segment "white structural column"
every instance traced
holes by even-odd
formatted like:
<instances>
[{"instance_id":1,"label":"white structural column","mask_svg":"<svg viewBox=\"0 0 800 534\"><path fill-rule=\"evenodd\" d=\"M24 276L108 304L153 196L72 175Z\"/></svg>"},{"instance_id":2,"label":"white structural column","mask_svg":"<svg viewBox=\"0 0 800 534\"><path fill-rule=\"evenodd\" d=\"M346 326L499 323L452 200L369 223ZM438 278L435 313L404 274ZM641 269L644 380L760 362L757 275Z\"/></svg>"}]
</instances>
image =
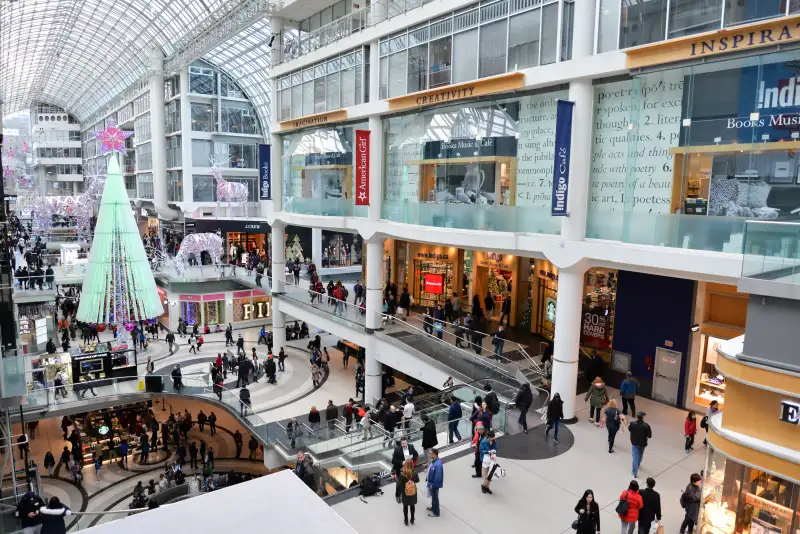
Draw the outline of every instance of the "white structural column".
<instances>
[{"instance_id":1,"label":"white structural column","mask_svg":"<svg viewBox=\"0 0 800 534\"><path fill-rule=\"evenodd\" d=\"M384 238L374 237L367 241L367 271L365 284L366 288L366 324L367 332L370 333L381 328L382 316L383 274L382 265L384 246ZM365 399L369 404L381 396L382 382L382 364L378 361L374 341L374 336L369 336L368 344L365 348L366 355L365 368Z\"/></svg>"},{"instance_id":2,"label":"white structural column","mask_svg":"<svg viewBox=\"0 0 800 534\"><path fill-rule=\"evenodd\" d=\"M272 34L274 38L271 49L271 65L274 66L278 65L282 60L283 48L282 50L283 41L284 19L278 16L272 16L270 19L270 26ZM272 121L276 121L277 117L273 115L271 118Z\"/></svg>"},{"instance_id":3,"label":"white structural column","mask_svg":"<svg viewBox=\"0 0 800 534\"><path fill-rule=\"evenodd\" d=\"M158 214L164 219L173 220L177 218L177 212L167 207L166 154L165 122L164 80L163 67L163 56L159 49L153 49L151 56L151 72L149 96L150 102L151 142L152 164L152 175L154 191L154 205Z\"/></svg>"},{"instance_id":4,"label":"white structural column","mask_svg":"<svg viewBox=\"0 0 800 534\"><path fill-rule=\"evenodd\" d=\"M384 165L383 161L384 137L383 123L380 116L374 115L369 117L370 143L369 186L369 201L368 218L372 221L377 221L381 219L381 215L383 192L383 171Z\"/></svg>"},{"instance_id":5,"label":"white structural column","mask_svg":"<svg viewBox=\"0 0 800 534\"><path fill-rule=\"evenodd\" d=\"M584 274L584 265L580 264L559 270L558 291L552 377L552 393L559 393L564 403L563 411L565 420L574 419L577 385ZM585 238L591 159L592 135L593 91L591 79L577 79L570 82L569 99L575 103L573 115L569 189L568 194L568 216L562 219L561 236L567 240L581 240ZM576 59L591 56L593 51L594 19L596 0L576 0L574 7L574 23L572 57Z\"/></svg>"},{"instance_id":6,"label":"white structural column","mask_svg":"<svg viewBox=\"0 0 800 534\"><path fill-rule=\"evenodd\" d=\"M194 201L193 196L193 175L192 170L193 166L192 151L191 103L189 95L190 91L190 83L188 66L182 68L179 73L180 105L181 127L182 136L181 143L181 157L183 192L183 198L184 202L190 203Z\"/></svg>"},{"instance_id":7,"label":"white structural column","mask_svg":"<svg viewBox=\"0 0 800 534\"><path fill-rule=\"evenodd\" d=\"M559 393L564 403L563 407L564 419L569 420L575 416L575 409L581 324L584 274L583 269L571 268L559 270L558 293L555 328L551 394Z\"/></svg>"},{"instance_id":8,"label":"white structural column","mask_svg":"<svg viewBox=\"0 0 800 534\"><path fill-rule=\"evenodd\" d=\"M278 352L281 346L286 347L285 317L284 313L280 311L280 300L275 298L275 295L284 293L285 275L285 225L281 222L276 221L271 225L272 255L272 277L271 292L273 296L271 299L274 350Z\"/></svg>"},{"instance_id":9,"label":"white structural column","mask_svg":"<svg viewBox=\"0 0 800 534\"><path fill-rule=\"evenodd\" d=\"M322 228L312 228L312 261L318 268L322 268Z\"/></svg>"}]
</instances>

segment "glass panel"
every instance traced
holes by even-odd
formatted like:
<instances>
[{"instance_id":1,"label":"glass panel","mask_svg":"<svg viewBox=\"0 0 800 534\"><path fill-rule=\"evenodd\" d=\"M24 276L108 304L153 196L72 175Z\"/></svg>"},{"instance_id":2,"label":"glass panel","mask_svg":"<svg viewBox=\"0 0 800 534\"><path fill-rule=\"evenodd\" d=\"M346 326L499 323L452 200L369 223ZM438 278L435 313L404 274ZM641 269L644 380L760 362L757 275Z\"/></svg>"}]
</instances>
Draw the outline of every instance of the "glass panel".
<instances>
[{"instance_id":1,"label":"glass panel","mask_svg":"<svg viewBox=\"0 0 800 534\"><path fill-rule=\"evenodd\" d=\"M558 4L550 4L542 9L543 15L541 43L541 64L544 65L556 62L558 51Z\"/></svg>"},{"instance_id":2,"label":"glass panel","mask_svg":"<svg viewBox=\"0 0 800 534\"><path fill-rule=\"evenodd\" d=\"M478 47L474 46L478 38L478 29L474 29L459 33L453 36L453 68L452 83L456 83L473 80L477 78L478 55Z\"/></svg>"},{"instance_id":3,"label":"glass panel","mask_svg":"<svg viewBox=\"0 0 800 534\"><path fill-rule=\"evenodd\" d=\"M452 57L451 53L452 37L448 37L430 42L430 76L429 83L431 88L450 84L451 80L451 65Z\"/></svg>"},{"instance_id":4,"label":"glass panel","mask_svg":"<svg viewBox=\"0 0 800 534\"><path fill-rule=\"evenodd\" d=\"M351 67L351 68L345 70L340 73L341 79L341 107L345 108L359 103L356 98L355 85L355 69Z\"/></svg>"},{"instance_id":5,"label":"glass panel","mask_svg":"<svg viewBox=\"0 0 800 534\"><path fill-rule=\"evenodd\" d=\"M623 2L621 15L620 48L626 48L660 41L664 39L667 0L635 0L631 2Z\"/></svg>"},{"instance_id":6,"label":"glass panel","mask_svg":"<svg viewBox=\"0 0 800 534\"><path fill-rule=\"evenodd\" d=\"M536 9L510 18L509 35L509 55L508 64L509 72L538 65L539 55L539 43L541 10Z\"/></svg>"},{"instance_id":7,"label":"glass panel","mask_svg":"<svg viewBox=\"0 0 800 534\"><path fill-rule=\"evenodd\" d=\"M189 66L190 88L190 93L209 95L216 95L216 74L213 69L194 67Z\"/></svg>"},{"instance_id":8,"label":"glass panel","mask_svg":"<svg viewBox=\"0 0 800 534\"><path fill-rule=\"evenodd\" d=\"M726 0L725 13L725 25L728 26L747 23L775 17L782 16L786 13L786 0Z\"/></svg>"},{"instance_id":9,"label":"glass panel","mask_svg":"<svg viewBox=\"0 0 800 534\"><path fill-rule=\"evenodd\" d=\"M314 114L314 81L310 81L303 83L303 101L302 112L300 116L305 116Z\"/></svg>"},{"instance_id":10,"label":"glass panel","mask_svg":"<svg viewBox=\"0 0 800 534\"><path fill-rule=\"evenodd\" d=\"M407 72L407 56L405 51L389 55L389 84L388 91L389 97L393 97L401 95L407 94L406 86Z\"/></svg>"},{"instance_id":11,"label":"glass panel","mask_svg":"<svg viewBox=\"0 0 800 534\"><path fill-rule=\"evenodd\" d=\"M672 38L719 29L721 27L722 5L723 0L671 0L669 22L669 38Z\"/></svg>"},{"instance_id":12,"label":"glass panel","mask_svg":"<svg viewBox=\"0 0 800 534\"><path fill-rule=\"evenodd\" d=\"M213 177L209 175L193 175L193 201L198 202L212 202L215 200L216 190Z\"/></svg>"},{"instance_id":13,"label":"glass panel","mask_svg":"<svg viewBox=\"0 0 800 534\"><path fill-rule=\"evenodd\" d=\"M380 99L388 98L388 81L389 77L388 60L388 56L380 58L380 70L379 74L380 78L380 83L379 87L380 95Z\"/></svg>"},{"instance_id":14,"label":"glass panel","mask_svg":"<svg viewBox=\"0 0 800 534\"><path fill-rule=\"evenodd\" d=\"M566 61L571 59L572 46L573 38L574 20L575 6L574 2L564 2L562 21L561 61Z\"/></svg>"},{"instance_id":15,"label":"glass panel","mask_svg":"<svg viewBox=\"0 0 800 534\"><path fill-rule=\"evenodd\" d=\"M214 130L212 105L208 104L191 103L191 115L192 131L212 132Z\"/></svg>"},{"instance_id":16,"label":"glass panel","mask_svg":"<svg viewBox=\"0 0 800 534\"><path fill-rule=\"evenodd\" d=\"M790 9L790 13L800 12L800 0L791 0Z\"/></svg>"},{"instance_id":17,"label":"glass panel","mask_svg":"<svg viewBox=\"0 0 800 534\"><path fill-rule=\"evenodd\" d=\"M206 167L210 166L210 161L213 154L213 142L204 140L192 140L192 165L196 167Z\"/></svg>"},{"instance_id":18,"label":"glass panel","mask_svg":"<svg viewBox=\"0 0 800 534\"><path fill-rule=\"evenodd\" d=\"M479 77L486 77L504 73L506 69L507 35L508 23L506 19L485 25L480 28L479 61Z\"/></svg>"},{"instance_id":19,"label":"glass panel","mask_svg":"<svg viewBox=\"0 0 800 534\"><path fill-rule=\"evenodd\" d=\"M425 44L417 47L410 48L408 52L408 79L407 92L410 93L427 89L427 74L428 46Z\"/></svg>"},{"instance_id":20,"label":"glass panel","mask_svg":"<svg viewBox=\"0 0 800 534\"><path fill-rule=\"evenodd\" d=\"M299 117L303 115L302 110L302 85L294 85L291 90L292 95L291 98L291 117L295 118Z\"/></svg>"},{"instance_id":21,"label":"glass panel","mask_svg":"<svg viewBox=\"0 0 800 534\"><path fill-rule=\"evenodd\" d=\"M326 105L328 111L338 109L340 106L340 96L339 77L339 73L337 72L326 77L327 84Z\"/></svg>"},{"instance_id":22,"label":"glass panel","mask_svg":"<svg viewBox=\"0 0 800 534\"><path fill-rule=\"evenodd\" d=\"M220 131L230 133L258 135L260 131L256 114L251 104L243 102L232 102L223 100L221 104L220 123ZM288 100L290 91L282 91L284 98Z\"/></svg>"},{"instance_id":23,"label":"glass panel","mask_svg":"<svg viewBox=\"0 0 800 534\"><path fill-rule=\"evenodd\" d=\"M620 20L620 6L621 0L599 0L600 4L599 9L599 14L597 44L597 52L601 53L618 49L619 36L618 36Z\"/></svg>"},{"instance_id":24,"label":"glass panel","mask_svg":"<svg viewBox=\"0 0 800 534\"><path fill-rule=\"evenodd\" d=\"M356 129L366 129L367 123L353 126L311 130L282 137L284 150L283 161L284 195L283 210L291 212L320 215L357 216L366 216L366 207L362 206L355 208L353 199L354 189L354 165L353 150Z\"/></svg>"},{"instance_id":25,"label":"glass panel","mask_svg":"<svg viewBox=\"0 0 800 534\"><path fill-rule=\"evenodd\" d=\"M325 77L321 77L314 80L314 113L321 113L326 111L325 88Z\"/></svg>"}]
</instances>

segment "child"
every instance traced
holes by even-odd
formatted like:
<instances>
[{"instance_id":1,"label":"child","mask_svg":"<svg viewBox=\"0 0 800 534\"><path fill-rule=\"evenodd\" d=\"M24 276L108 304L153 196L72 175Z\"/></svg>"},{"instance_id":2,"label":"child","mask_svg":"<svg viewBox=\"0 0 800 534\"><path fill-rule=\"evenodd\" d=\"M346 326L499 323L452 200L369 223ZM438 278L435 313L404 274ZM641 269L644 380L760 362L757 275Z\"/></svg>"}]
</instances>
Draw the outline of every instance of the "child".
<instances>
[{"instance_id":1,"label":"child","mask_svg":"<svg viewBox=\"0 0 800 534\"><path fill-rule=\"evenodd\" d=\"M102 466L102 460L101 456L95 455L94 461L94 465L96 477L96 483L100 483L100 470Z\"/></svg>"},{"instance_id":2,"label":"child","mask_svg":"<svg viewBox=\"0 0 800 534\"><path fill-rule=\"evenodd\" d=\"M697 428L695 414L690 411L687 416L684 426L685 442L685 451L688 455L693 448L693 446L695 435L697 432Z\"/></svg>"}]
</instances>

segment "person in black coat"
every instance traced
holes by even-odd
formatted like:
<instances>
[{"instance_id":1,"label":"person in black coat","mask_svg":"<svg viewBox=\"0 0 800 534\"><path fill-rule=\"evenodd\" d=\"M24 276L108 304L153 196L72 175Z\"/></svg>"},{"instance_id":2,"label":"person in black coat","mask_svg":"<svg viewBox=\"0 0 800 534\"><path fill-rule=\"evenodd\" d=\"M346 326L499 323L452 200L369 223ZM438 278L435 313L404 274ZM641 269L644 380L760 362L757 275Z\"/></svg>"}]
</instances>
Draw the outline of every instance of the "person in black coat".
<instances>
[{"instance_id":1,"label":"person in black coat","mask_svg":"<svg viewBox=\"0 0 800 534\"><path fill-rule=\"evenodd\" d=\"M61 503L57 496L51 497L47 506L42 506L39 510L42 521L42 526L40 534L66 534L66 529L64 517L71 515L70 509Z\"/></svg>"},{"instance_id":2,"label":"person in black coat","mask_svg":"<svg viewBox=\"0 0 800 534\"><path fill-rule=\"evenodd\" d=\"M578 514L576 534L594 534L600 531L600 510L598 505L594 498L592 490L588 489L576 506L574 510Z\"/></svg>"},{"instance_id":3,"label":"person in black coat","mask_svg":"<svg viewBox=\"0 0 800 534\"><path fill-rule=\"evenodd\" d=\"M397 480L396 485L401 495L401 502L403 506L404 524L408 526L409 520L408 513L410 508L410 521L413 526L415 519L415 507L417 503L417 489L416 486L410 496L406 490L406 484L410 481L416 484L420 482L419 475L414 472L413 464L408 460L397 475Z\"/></svg>"},{"instance_id":4,"label":"person in black coat","mask_svg":"<svg viewBox=\"0 0 800 534\"><path fill-rule=\"evenodd\" d=\"M24 494L18 503L15 516L20 520L22 528L25 529L39 525L41 521L40 508L44 507L44 501L31 490Z\"/></svg>"},{"instance_id":5,"label":"person in black coat","mask_svg":"<svg viewBox=\"0 0 800 534\"><path fill-rule=\"evenodd\" d=\"M638 529L639 534L649 534L651 526L654 520L661 521L662 516L661 507L660 494L653 489L655 485L655 480L651 477L646 478L646 488L639 491L642 498L643 505L639 512Z\"/></svg>"},{"instance_id":6,"label":"person in black coat","mask_svg":"<svg viewBox=\"0 0 800 534\"><path fill-rule=\"evenodd\" d=\"M527 413L531 406L533 401L532 392L528 383L527 382L522 384L515 398L515 404L520 413L518 421L522 428L524 433L528 435L527 417Z\"/></svg>"},{"instance_id":7,"label":"person in black coat","mask_svg":"<svg viewBox=\"0 0 800 534\"><path fill-rule=\"evenodd\" d=\"M392 458L392 474L399 477L404 462L408 459L412 460L412 464L415 465L419 457L419 455L413 444L408 443L407 438L403 437L398 445L395 447ZM399 504L401 495L399 486L396 490L396 499Z\"/></svg>"},{"instance_id":8,"label":"person in black coat","mask_svg":"<svg viewBox=\"0 0 800 534\"><path fill-rule=\"evenodd\" d=\"M554 442L558 444L558 431L560 422L563 418L563 402L560 397L560 394L555 393L547 406L547 421L546 436L549 435L550 429L554 430Z\"/></svg>"},{"instance_id":9,"label":"person in black coat","mask_svg":"<svg viewBox=\"0 0 800 534\"><path fill-rule=\"evenodd\" d=\"M422 431L422 447L424 451L426 460L427 458L427 451L437 446L438 444L437 431L435 422L429 418L427 414L423 414L421 418L423 422Z\"/></svg>"}]
</instances>

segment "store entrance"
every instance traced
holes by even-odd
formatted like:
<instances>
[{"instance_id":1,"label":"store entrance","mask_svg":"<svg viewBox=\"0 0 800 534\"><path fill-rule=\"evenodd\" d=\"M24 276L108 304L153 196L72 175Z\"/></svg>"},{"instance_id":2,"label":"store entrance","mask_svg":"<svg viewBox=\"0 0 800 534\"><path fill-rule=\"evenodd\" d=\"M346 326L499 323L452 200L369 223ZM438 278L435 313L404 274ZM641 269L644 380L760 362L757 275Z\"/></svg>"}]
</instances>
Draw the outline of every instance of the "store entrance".
<instances>
[{"instance_id":1,"label":"store entrance","mask_svg":"<svg viewBox=\"0 0 800 534\"><path fill-rule=\"evenodd\" d=\"M493 268L479 265L476 272L475 285L473 294L477 294L481 301L488 320L499 321L500 316L504 299L511 289L512 285L512 272L507 270ZM486 295L490 295L494 304L492 311L486 309Z\"/></svg>"}]
</instances>

